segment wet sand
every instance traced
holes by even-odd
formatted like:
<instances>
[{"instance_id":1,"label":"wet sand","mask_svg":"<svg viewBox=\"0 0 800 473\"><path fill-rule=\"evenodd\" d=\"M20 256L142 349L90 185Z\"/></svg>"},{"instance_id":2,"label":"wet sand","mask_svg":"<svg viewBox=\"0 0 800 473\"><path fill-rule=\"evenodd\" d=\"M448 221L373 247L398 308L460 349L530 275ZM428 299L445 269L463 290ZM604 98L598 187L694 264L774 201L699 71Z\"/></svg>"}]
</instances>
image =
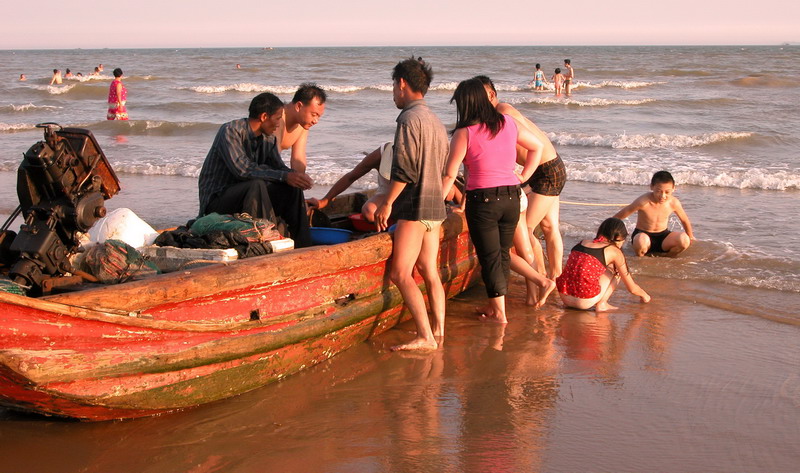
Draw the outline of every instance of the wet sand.
<instances>
[{"instance_id":1,"label":"wet sand","mask_svg":"<svg viewBox=\"0 0 800 473\"><path fill-rule=\"evenodd\" d=\"M554 472L558 471L635 472L653 471L796 472L800 461L800 326L724 308L725 291L735 291L738 298L771 300L779 293L789 307L800 307L797 295L750 289L708 288L718 299L707 300L687 282L637 278L654 297L650 304L642 305L624 291L611 298L621 309L607 315L562 309L557 296L538 312L525 306L521 281L512 286L507 327L476 321L472 309L483 300L481 285L449 302L445 345L433 354L392 353L387 348L411 337L412 324L406 324L284 381L223 402L162 417L120 422L84 424L0 411L0 472L242 472L265 471L316 472Z\"/></svg>"}]
</instances>

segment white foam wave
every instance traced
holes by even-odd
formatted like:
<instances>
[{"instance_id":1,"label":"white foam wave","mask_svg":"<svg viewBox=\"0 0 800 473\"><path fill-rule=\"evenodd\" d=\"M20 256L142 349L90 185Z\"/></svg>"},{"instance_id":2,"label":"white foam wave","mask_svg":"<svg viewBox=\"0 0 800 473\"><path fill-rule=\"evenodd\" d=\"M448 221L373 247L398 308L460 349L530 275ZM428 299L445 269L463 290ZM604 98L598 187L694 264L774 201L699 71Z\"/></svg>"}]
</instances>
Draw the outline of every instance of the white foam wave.
<instances>
[{"instance_id":1,"label":"white foam wave","mask_svg":"<svg viewBox=\"0 0 800 473\"><path fill-rule=\"evenodd\" d=\"M183 87L178 89L185 90L189 90L200 93L209 94L215 94L224 93L230 91L256 93L267 92L280 95L293 94L297 88L296 86L270 86L254 83L238 83L234 84L212 86L208 85L189 87Z\"/></svg>"},{"instance_id":2,"label":"white foam wave","mask_svg":"<svg viewBox=\"0 0 800 473\"><path fill-rule=\"evenodd\" d=\"M784 171L770 171L758 169L735 171L719 172L717 167L708 169L672 172L675 180L683 185L744 189L776 190L783 191L793 189L800 189L800 174L795 174ZM630 167L617 169L610 165L567 164L567 168L569 180L607 184L620 184L648 186L654 169L639 169Z\"/></svg>"},{"instance_id":3,"label":"white foam wave","mask_svg":"<svg viewBox=\"0 0 800 473\"><path fill-rule=\"evenodd\" d=\"M10 132L23 131L35 129L35 125L31 124L26 124L20 123L14 124L0 123L0 132Z\"/></svg>"},{"instance_id":4,"label":"white foam wave","mask_svg":"<svg viewBox=\"0 0 800 473\"><path fill-rule=\"evenodd\" d=\"M596 98L583 99L571 97L566 97L547 95L549 96L538 96L523 98L512 99L508 103L517 104L547 104L570 105L574 105L582 107L595 107L621 105L641 105L657 101L653 98L633 99L626 100L622 99L610 99Z\"/></svg>"},{"instance_id":5,"label":"white foam wave","mask_svg":"<svg viewBox=\"0 0 800 473\"><path fill-rule=\"evenodd\" d=\"M561 145L593 147L603 147L617 149L641 149L664 148L687 148L703 146L733 140L748 138L752 136L751 132L719 132L696 135L641 134L628 135L623 133L610 135L599 134L557 133L549 133L548 136L552 142Z\"/></svg>"},{"instance_id":6,"label":"white foam wave","mask_svg":"<svg viewBox=\"0 0 800 473\"><path fill-rule=\"evenodd\" d=\"M52 95L59 95L64 94L68 92L76 86L76 84L63 84L61 85L33 85L32 88L39 90L45 91Z\"/></svg>"},{"instance_id":7,"label":"white foam wave","mask_svg":"<svg viewBox=\"0 0 800 473\"><path fill-rule=\"evenodd\" d=\"M22 105L18 105L10 104L6 106L0 107L0 110L5 110L17 112L23 112L31 110L54 110L64 108L62 107L46 105L35 105L32 103Z\"/></svg>"},{"instance_id":8,"label":"white foam wave","mask_svg":"<svg viewBox=\"0 0 800 473\"><path fill-rule=\"evenodd\" d=\"M574 88L594 88L615 87L625 89L632 89L652 86L657 85L665 84L668 82L663 82L627 81L619 81L609 80L596 83L586 82L578 82Z\"/></svg>"}]
</instances>

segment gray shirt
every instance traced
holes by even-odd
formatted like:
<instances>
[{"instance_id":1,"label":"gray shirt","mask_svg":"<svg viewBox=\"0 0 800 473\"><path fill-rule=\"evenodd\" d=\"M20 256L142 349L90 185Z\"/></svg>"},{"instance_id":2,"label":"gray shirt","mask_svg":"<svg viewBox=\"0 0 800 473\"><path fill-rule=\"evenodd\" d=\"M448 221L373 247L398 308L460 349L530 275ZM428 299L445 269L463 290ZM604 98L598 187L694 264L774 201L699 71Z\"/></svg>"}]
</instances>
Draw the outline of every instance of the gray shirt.
<instances>
[{"instance_id":1,"label":"gray shirt","mask_svg":"<svg viewBox=\"0 0 800 473\"><path fill-rule=\"evenodd\" d=\"M394 203L392 216L397 219L410 220L444 220L446 216L441 184L443 170L449 150L449 144L445 127L423 100L417 100L406 105L397 118L397 126L394 142L394 151L391 176L391 180L402 182L407 184Z\"/></svg>"},{"instance_id":2,"label":"gray shirt","mask_svg":"<svg viewBox=\"0 0 800 473\"><path fill-rule=\"evenodd\" d=\"M272 182L285 182L286 176L290 170L281 159L275 136L255 135L250 126L247 117L226 123L221 126L201 169L198 185L199 189L200 210L199 215L203 216L209 203L228 188L240 182L255 179L262 179Z\"/></svg>"}]
</instances>

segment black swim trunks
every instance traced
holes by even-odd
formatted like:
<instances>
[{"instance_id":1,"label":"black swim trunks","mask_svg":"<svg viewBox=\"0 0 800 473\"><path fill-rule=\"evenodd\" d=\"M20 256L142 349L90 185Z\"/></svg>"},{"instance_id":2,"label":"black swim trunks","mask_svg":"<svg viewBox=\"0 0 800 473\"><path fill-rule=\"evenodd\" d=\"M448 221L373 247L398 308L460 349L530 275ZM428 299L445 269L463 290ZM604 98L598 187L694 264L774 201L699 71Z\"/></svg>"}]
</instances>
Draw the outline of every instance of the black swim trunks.
<instances>
[{"instance_id":1,"label":"black swim trunks","mask_svg":"<svg viewBox=\"0 0 800 473\"><path fill-rule=\"evenodd\" d=\"M531 191L538 194L548 196L559 196L564 187L567 179L565 166L558 153L556 158L539 166L525 185L530 187Z\"/></svg>"},{"instance_id":2,"label":"black swim trunks","mask_svg":"<svg viewBox=\"0 0 800 473\"><path fill-rule=\"evenodd\" d=\"M651 245L646 254L657 253L666 253L667 251L663 249L662 244L665 239L671 232L668 228L660 232L649 232L641 230L637 228L632 232L631 239L632 243L638 233L645 233L650 237Z\"/></svg>"}]
</instances>

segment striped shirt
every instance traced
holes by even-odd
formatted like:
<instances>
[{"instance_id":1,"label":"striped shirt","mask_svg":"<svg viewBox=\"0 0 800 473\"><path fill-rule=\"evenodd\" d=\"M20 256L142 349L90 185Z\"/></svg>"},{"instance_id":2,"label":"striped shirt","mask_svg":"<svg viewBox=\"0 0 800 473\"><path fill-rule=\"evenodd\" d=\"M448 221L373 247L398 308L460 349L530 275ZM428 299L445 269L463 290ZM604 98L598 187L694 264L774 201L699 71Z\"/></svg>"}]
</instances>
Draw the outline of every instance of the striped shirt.
<instances>
[{"instance_id":1,"label":"striped shirt","mask_svg":"<svg viewBox=\"0 0 800 473\"><path fill-rule=\"evenodd\" d=\"M390 180L402 182L407 184L393 205L393 217L397 219L410 220L443 220L447 217L442 192L442 173L449 150L449 144L445 127L434 113L429 109L424 100L416 100L405 106L397 119L397 127L394 142L394 154Z\"/></svg>"},{"instance_id":2,"label":"striped shirt","mask_svg":"<svg viewBox=\"0 0 800 473\"><path fill-rule=\"evenodd\" d=\"M240 182L256 179L263 179L269 182L285 182L286 176L290 169L281 159L275 135L255 135L250 126L247 117L226 123L221 126L201 169L198 185L199 189L200 216L204 215L209 203L228 188Z\"/></svg>"}]
</instances>

